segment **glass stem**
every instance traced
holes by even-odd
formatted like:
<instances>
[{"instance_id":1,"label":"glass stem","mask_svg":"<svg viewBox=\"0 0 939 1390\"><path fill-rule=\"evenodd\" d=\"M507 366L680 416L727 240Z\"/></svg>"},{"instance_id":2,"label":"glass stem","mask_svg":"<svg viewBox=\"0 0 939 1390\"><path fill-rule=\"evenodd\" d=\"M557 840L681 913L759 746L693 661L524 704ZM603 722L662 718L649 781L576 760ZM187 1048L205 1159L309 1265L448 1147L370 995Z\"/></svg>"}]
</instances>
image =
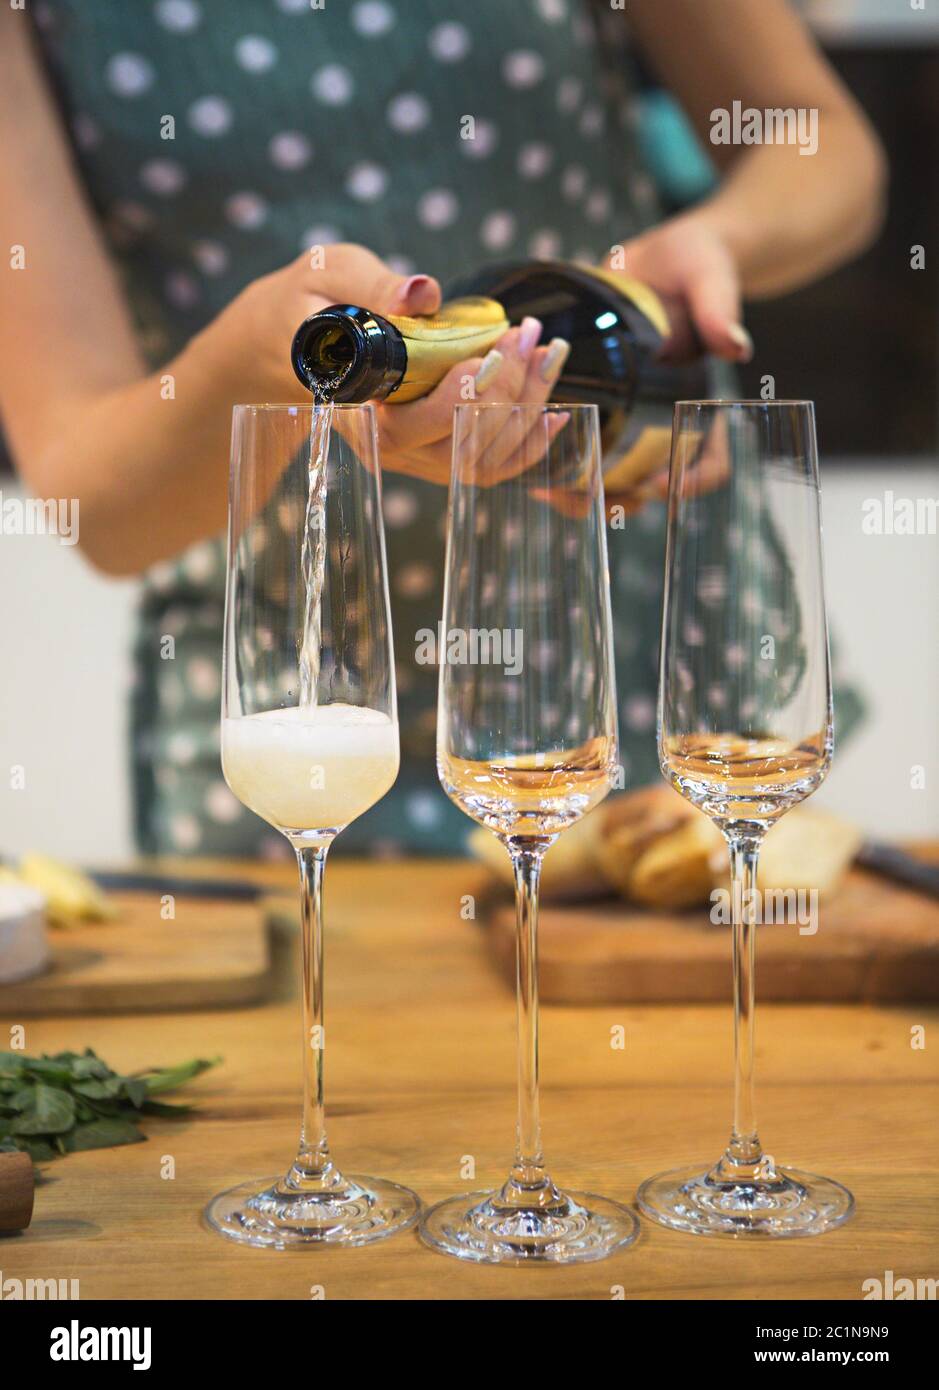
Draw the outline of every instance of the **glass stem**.
<instances>
[{"instance_id":1,"label":"glass stem","mask_svg":"<svg viewBox=\"0 0 939 1390\"><path fill-rule=\"evenodd\" d=\"M724 1161L739 1168L759 1170L763 1156L756 1128L753 1100L755 960L757 872L760 838L731 834L727 836L730 854L733 931L734 1056L735 1076L733 1130Z\"/></svg>"},{"instance_id":2,"label":"glass stem","mask_svg":"<svg viewBox=\"0 0 939 1390\"><path fill-rule=\"evenodd\" d=\"M303 1027L304 1037L303 1068L304 1088L302 1121L298 1154L285 1182L290 1189L330 1191L342 1186L344 1179L331 1162L325 1128L324 1093L324 1059L325 1053L322 896L324 872L329 840L296 847L300 881Z\"/></svg>"},{"instance_id":3,"label":"glass stem","mask_svg":"<svg viewBox=\"0 0 939 1390\"><path fill-rule=\"evenodd\" d=\"M537 941L538 892L543 855L552 841L526 838L508 841L514 871L517 919L517 1039L518 1107L516 1157L509 1179L502 1191L502 1199L513 1205L544 1205L557 1200L557 1194L546 1173L541 1144L539 1092L539 1050Z\"/></svg>"}]
</instances>

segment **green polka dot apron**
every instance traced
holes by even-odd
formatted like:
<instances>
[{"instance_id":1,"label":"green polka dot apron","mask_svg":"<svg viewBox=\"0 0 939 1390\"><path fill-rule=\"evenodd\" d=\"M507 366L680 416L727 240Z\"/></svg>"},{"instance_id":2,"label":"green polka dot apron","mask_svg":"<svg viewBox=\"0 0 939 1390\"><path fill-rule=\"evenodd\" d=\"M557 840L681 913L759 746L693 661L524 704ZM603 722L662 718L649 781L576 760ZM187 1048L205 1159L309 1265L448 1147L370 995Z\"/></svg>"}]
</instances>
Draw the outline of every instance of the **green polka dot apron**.
<instances>
[{"instance_id":1,"label":"green polka dot apron","mask_svg":"<svg viewBox=\"0 0 939 1390\"><path fill-rule=\"evenodd\" d=\"M635 152L636 101L632 94L624 17L598 43L588 0L330 0L320 9L303 0L167 0L86 4L78 0L37 0L30 8L84 183L123 281L144 350L154 368L170 358L250 281L281 266L310 245L345 240L366 244L403 274L418 269L446 279L489 259L526 256L595 259L657 219L656 193ZM143 852L280 855L288 850L280 836L237 802L222 780L219 757L219 706L225 558L221 536L151 568L143 581L135 646L131 730L137 839ZM386 472L384 500L401 724L402 768L394 790L341 836L336 848L346 851L453 853L471 826L439 790L434 769L435 670L415 661L415 632L435 626L441 612L446 494L443 488ZM653 504L609 535L622 755L628 786L656 780L655 699L663 565L664 507ZM475 119L475 139L460 138L465 115ZM174 139L161 137L172 115Z\"/></svg>"}]
</instances>

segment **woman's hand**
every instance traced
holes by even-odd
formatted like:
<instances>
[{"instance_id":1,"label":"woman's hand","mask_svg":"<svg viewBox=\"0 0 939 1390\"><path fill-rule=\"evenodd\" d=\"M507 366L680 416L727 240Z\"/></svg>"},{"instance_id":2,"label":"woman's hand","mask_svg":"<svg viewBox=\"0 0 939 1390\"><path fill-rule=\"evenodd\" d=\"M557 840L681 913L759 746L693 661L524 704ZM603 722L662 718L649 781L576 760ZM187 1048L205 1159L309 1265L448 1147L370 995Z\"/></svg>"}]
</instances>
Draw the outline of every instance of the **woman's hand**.
<instances>
[{"instance_id":1,"label":"woman's hand","mask_svg":"<svg viewBox=\"0 0 939 1390\"><path fill-rule=\"evenodd\" d=\"M676 216L624 244L609 257L606 268L650 285L664 300L672 330L664 354L669 360L686 361L705 351L730 362L748 362L753 354L753 343L741 321L741 283L735 259L726 241L711 221L707 208ZM667 462L623 491L607 491L607 509L618 508L623 516L637 513L650 501L662 501L667 496L669 471ZM709 473L702 474L702 490L709 486Z\"/></svg>"},{"instance_id":2,"label":"woman's hand","mask_svg":"<svg viewBox=\"0 0 939 1390\"><path fill-rule=\"evenodd\" d=\"M741 321L741 282L735 259L726 241L712 224L705 208L677 216L629 241L611 257L607 267L648 284L666 300L673 331L667 350L667 356L681 361L702 350L730 362L746 362L753 356L753 344Z\"/></svg>"},{"instance_id":3,"label":"woman's hand","mask_svg":"<svg viewBox=\"0 0 939 1390\"><path fill-rule=\"evenodd\" d=\"M401 405L383 403L378 410L383 467L445 485L450 479L453 408L479 398L508 405L519 403L543 404L548 400L568 354L570 346L561 338L539 347L542 325L537 319L527 318L518 326L508 330L485 358L474 357L455 365L430 393L420 399ZM492 485L533 465L545 446L563 426L567 419L555 416L536 451L515 426L501 432L497 427L504 416L495 415L489 441L481 430L477 436L487 449L484 457L464 462L482 485Z\"/></svg>"},{"instance_id":4,"label":"woman's hand","mask_svg":"<svg viewBox=\"0 0 939 1390\"><path fill-rule=\"evenodd\" d=\"M360 304L382 315L428 315L441 306L439 282L425 275L399 276L369 250L351 243L325 246L315 263L307 252L287 266L250 284L205 332L219 373L244 400L293 401L302 392L289 361L289 347L296 329L306 317L336 302ZM539 346L541 323L533 319L507 332L486 358L472 357L456 365L427 396L402 405L383 403L378 408L381 461L385 468L447 485L450 471L453 407L486 394L502 403L547 401L568 352L563 342ZM500 461L499 476L504 476L515 465L507 458Z\"/></svg>"},{"instance_id":5,"label":"woman's hand","mask_svg":"<svg viewBox=\"0 0 939 1390\"><path fill-rule=\"evenodd\" d=\"M290 347L297 328L309 316L335 303L359 304L383 316L432 314L440 306L441 292L437 281L425 275L401 276L363 246L336 243L305 253L283 268L258 279L246 287L200 336L217 360L219 372L242 393L240 399L275 403L301 400L303 390L290 364Z\"/></svg>"}]
</instances>

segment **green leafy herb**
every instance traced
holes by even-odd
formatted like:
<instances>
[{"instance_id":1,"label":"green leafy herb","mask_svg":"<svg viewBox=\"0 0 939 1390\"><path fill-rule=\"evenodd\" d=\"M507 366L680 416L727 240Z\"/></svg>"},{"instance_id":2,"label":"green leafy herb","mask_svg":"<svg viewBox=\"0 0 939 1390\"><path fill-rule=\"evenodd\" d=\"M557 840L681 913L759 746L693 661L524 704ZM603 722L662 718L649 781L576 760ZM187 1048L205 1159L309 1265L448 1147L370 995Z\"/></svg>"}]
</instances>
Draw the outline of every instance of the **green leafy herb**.
<instances>
[{"instance_id":1,"label":"green leafy herb","mask_svg":"<svg viewBox=\"0 0 939 1390\"><path fill-rule=\"evenodd\" d=\"M0 1152L18 1150L29 1153L35 1162L43 1162L76 1151L140 1142L146 1138L139 1127L144 1115L175 1117L191 1113L192 1107L152 1099L154 1094L178 1088L222 1059L197 1059L168 1068L150 1068L126 1077L115 1072L89 1048L82 1054L65 1052L50 1056L30 1057L20 1053L0 1052Z\"/></svg>"}]
</instances>

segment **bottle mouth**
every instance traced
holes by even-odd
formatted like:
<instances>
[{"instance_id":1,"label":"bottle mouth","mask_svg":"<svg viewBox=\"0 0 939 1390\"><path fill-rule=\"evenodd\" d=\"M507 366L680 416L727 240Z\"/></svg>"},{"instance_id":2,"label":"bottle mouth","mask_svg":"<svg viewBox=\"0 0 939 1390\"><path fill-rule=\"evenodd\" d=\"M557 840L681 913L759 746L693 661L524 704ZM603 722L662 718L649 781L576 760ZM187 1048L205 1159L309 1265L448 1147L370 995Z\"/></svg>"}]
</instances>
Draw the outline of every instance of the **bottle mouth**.
<instances>
[{"instance_id":1,"label":"bottle mouth","mask_svg":"<svg viewBox=\"0 0 939 1390\"><path fill-rule=\"evenodd\" d=\"M371 355L366 336L356 321L331 309L327 309L306 320L295 333L291 349L291 362L297 377L317 400L335 400L357 363L367 363Z\"/></svg>"},{"instance_id":2,"label":"bottle mouth","mask_svg":"<svg viewBox=\"0 0 939 1390\"><path fill-rule=\"evenodd\" d=\"M347 371L354 361L355 351L355 335L345 326L333 323L322 325L318 332L311 333L306 342L307 351L329 373L338 373Z\"/></svg>"},{"instance_id":3,"label":"bottle mouth","mask_svg":"<svg viewBox=\"0 0 939 1390\"><path fill-rule=\"evenodd\" d=\"M291 348L291 362L296 376L318 402L356 403L385 397L398 385L406 367L407 355L402 336L391 323L368 310L352 305L333 305L309 317L296 332Z\"/></svg>"}]
</instances>

